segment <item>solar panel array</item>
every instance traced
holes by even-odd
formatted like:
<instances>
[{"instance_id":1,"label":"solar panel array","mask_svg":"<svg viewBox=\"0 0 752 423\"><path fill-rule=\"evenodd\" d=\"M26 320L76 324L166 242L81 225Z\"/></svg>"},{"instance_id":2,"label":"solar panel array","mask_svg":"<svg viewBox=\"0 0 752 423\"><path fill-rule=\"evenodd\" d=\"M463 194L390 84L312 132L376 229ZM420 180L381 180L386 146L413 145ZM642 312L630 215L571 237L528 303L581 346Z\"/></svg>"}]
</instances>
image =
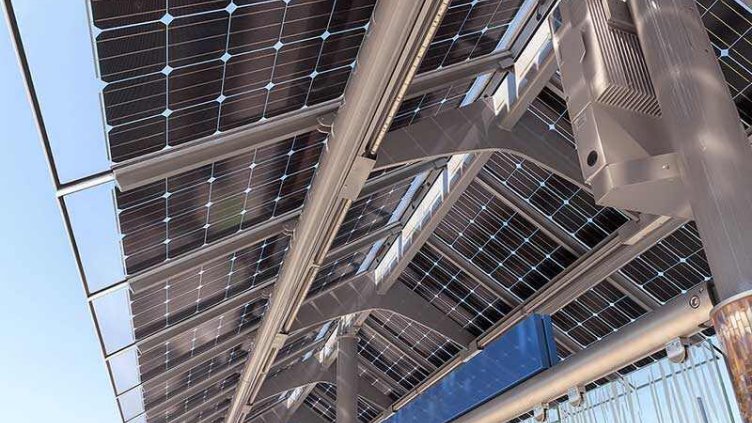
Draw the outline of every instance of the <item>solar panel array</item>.
<instances>
[{"instance_id":1,"label":"solar panel array","mask_svg":"<svg viewBox=\"0 0 752 423\"><path fill-rule=\"evenodd\" d=\"M210 0L201 2L181 0L109 1L91 0L91 15L99 75L103 82L102 105L111 161L120 163L256 122L262 122L342 96L377 0ZM133 285L130 299L141 389L148 422L195 421L211 416L223 417L267 302L260 290L276 277L291 239L282 233L153 285ZM115 195L126 272L132 276L302 207L325 145L325 134L311 132ZM572 263L575 257L477 183L472 184L437 228L431 243L441 242L466 261L458 265L429 244L423 247L398 280L472 333L479 336L508 313L511 307L467 270L476 268L522 302ZM370 384L396 400L460 352L460 346L401 316L377 310L369 315L359 335L361 383ZM505 153L496 153L482 173L510 189L590 249L627 220L621 212L596 206L588 193L537 165ZM506 32L524 0L453 0L418 72L435 70L493 52ZM662 303L711 276L695 226L688 224L628 264L621 273ZM744 124L752 126L752 18L734 0L697 0ZM605 280L554 314L555 325L584 348L648 311L611 283ZM404 199L412 178L358 200L350 209L333 245L338 248L386 226ZM391 128L399 128L461 105L474 81L468 78L403 101ZM528 110L543 126L573 145L572 131L564 100L545 88ZM371 245L325 264L314 281L309 295L325 290L363 270ZM279 353L280 360L316 346L332 333L333 325L293 335ZM333 385L319 384L303 402L330 422L337 393ZM189 328L181 323L242 297L247 299ZM361 399L358 419L369 422L381 411ZM217 381L187 396L183 393L210 377ZM254 408L274 405L287 398L288 393ZM278 371L299 358L273 369Z\"/></svg>"}]
</instances>

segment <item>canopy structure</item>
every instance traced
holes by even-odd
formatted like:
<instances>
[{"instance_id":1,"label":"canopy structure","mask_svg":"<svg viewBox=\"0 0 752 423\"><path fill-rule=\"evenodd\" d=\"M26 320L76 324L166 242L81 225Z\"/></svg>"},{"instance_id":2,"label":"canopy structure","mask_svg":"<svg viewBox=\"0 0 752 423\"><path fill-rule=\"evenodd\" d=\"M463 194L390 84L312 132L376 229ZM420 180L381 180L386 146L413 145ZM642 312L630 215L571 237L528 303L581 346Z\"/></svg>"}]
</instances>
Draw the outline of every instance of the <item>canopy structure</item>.
<instances>
[{"instance_id":1,"label":"canopy structure","mask_svg":"<svg viewBox=\"0 0 752 423\"><path fill-rule=\"evenodd\" d=\"M43 107L46 84L33 68L36 43L24 48L23 18L16 20L10 0L5 0L68 230L123 421L137 423L198 422L335 422L340 400L356 406L358 422L380 422L529 313L551 315L559 358L570 357L713 278L694 221L598 206L583 178L547 22L558 2L547 0L210 0L88 1L78 24L90 35L88 54L94 66L99 115L79 117L99 121L98 131L68 145L45 126L56 118ZM752 129L752 10L738 0L696 1L745 129ZM338 340L347 334L357 338L357 395L337 397ZM614 371L591 386L610 381L664 357L663 350ZM698 327L693 339L698 342L713 333ZM88 163L80 173L68 171L75 161Z\"/></svg>"}]
</instances>

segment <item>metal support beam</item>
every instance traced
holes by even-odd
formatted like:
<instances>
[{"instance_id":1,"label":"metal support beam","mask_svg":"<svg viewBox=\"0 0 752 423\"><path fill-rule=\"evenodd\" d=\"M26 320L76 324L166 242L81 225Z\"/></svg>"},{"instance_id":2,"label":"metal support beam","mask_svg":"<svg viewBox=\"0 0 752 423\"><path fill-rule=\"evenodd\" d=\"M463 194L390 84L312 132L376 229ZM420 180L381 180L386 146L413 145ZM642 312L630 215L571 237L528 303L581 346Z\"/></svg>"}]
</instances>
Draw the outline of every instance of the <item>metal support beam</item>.
<instances>
[{"instance_id":1,"label":"metal support beam","mask_svg":"<svg viewBox=\"0 0 752 423\"><path fill-rule=\"evenodd\" d=\"M427 118L407 127L392 131L385 137L377 158L376 169L400 164L463 153L492 152L502 151L521 156L547 169L579 186L584 187L578 158L575 150L555 132L550 130L537 118L529 114L524 115L511 131L500 126L498 117L486 101L480 101L471 105L442 113L440 116Z\"/></svg>"},{"instance_id":2,"label":"metal support beam","mask_svg":"<svg viewBox=\"0 0 752 423\"><path fill-rule=\"evenodd\" d=\"M396 284L385 293L379 294L370 274L366 274L347 283L341 284L332 290L325 292L306 302L300 309L296 318L291 327L292 333L319 326L324 323L350 314L379 309L394 312L429 329L433 330L463 347L469 345L473 338L463 327L437 309L417 294L401 284Z\"/></svg>"},{"instance_id":3,"label":"metal support beam","mask_svg":"<svg viewBox=\"0 0 752 423\"><path fill-rule=\"evenodd\" d=\"M345 333L340 335L337 341L336 380L337 393L336 402L336 423L358 423L358 417L358 337L353 333Z\"/></svg>"},{"instance_id":4,"label":"metal support beam","mask_svg":"<svg viewBox=\"0 0 752 423\"><path fill-rule=\"evenodd\" d=\"M407 165L394 170L390 170L383 174L371 179L367 180L360 193L361 199L369 195L386 189L397 183L404 181L417 175L423 172L439 169L445 166L447 162L447 158L440 158L438 159L426 160Z\"/></svg>"},{"instance_id":5,"label":"metal support beam","mask_svg":"<svg viewBox=\"0 0 752 423\"><path fill-rule=\"evenodd\" d=\"M350 78L345 91L343 104L334 120L328 142L307 198L302 215L282 266L272 299L263 319L257 338L257 345L246 365L227 418L227 423L238 423L242 408L254 398L278 351L275 341L281 333L288 332L353 199L362 188L365 180L361 175L371 161L402 100L420 62L448 7L448 1L419 1L381 0L374 10L370 28L358 55L358 68Z\"/></svg>"},{"instance_id":6,"label":"metal support beam","mask_svg":"<svg viewBox=\"0 0 752 423\"><path fill-rule=\"evenodd\" d=\"M296 363L266 379L257 396L259 400L267 399L281 394L290 390L318 383L327 383L336 385L337 379L336 371L334 367L326 367L315 358L310 358L304 361ZM358 395L364 399L382 409L387 409L391 403L391 399L373 386L366 384L360 384Z\"/></svg>"},{"instance_id":7,"label":"metal support beam","mask_svg":"<svg viewBox=\"0 0 752 423\"><path fill-rule=\"evenodd\" d=\"M719 299L723 300L752 289L752 151L740 123L738 111L732 100L716 56L694 0L667 0L656 3L648 0L629 0L629 4L662 113L662 118L667 125L671 145L680 158L682 178L702 240Z\"/></svg>"},{"instance_id":8,"label":"metal support beam","mask_svg":"<svg viewBox=\"0 0 752 423\"><path fill-rule=\"evenodd\" d=\"M330 423L325 419L306 406L302 406L304 407L299 407L293 415L291 419L294 423Z\"/></svg>"},{"instance_id":9,"label":"metal support beam","mask_svg":"<svg viewBox=\"0 0 752 423\"><path fill-rule=\"evenodd\" d=\"M695 334L709 318L709 313L713 306L708 290L708 285L703 283L667 303L663 306L624 327L618 331L593 344L554 367L539 374L453 421L455 423L493 423L510 420L529 411L537 405L552 402L564 395L569 388L586 385L640 359L664 348L667 342L675 338Z\"/></svg>"},{"instance_id":10,"label":"metal support beam","mask_svg":"<svg viewBox=\"0 0 752 423\"><path fill-rule=\"evenodd\" d=\"M381 240L400 233L403 225L398 221L386 225L383 227L377 230L367 234L357 239L330 250L327 255L326 261L331 262L340 259L360 250L372 245Z\"/></svg>"},{"instance_id":11,"label":"metal support beam","mask_svg":"<svg viewBox=\"0 0 752 423\"><path fill-rule=\"evenodd\" d=\"M435 90L438 88L466 79L479 76L489 72L493 72L497 71L504 72L509 71L514 65L514 58L509 51L499 51L475 59L466 61L444 68L424 73L416 77L410 86L407 93L406 98L415 97Z\"/></svg>"},{"instance_id":12,"label":"metal support beam","mask_svg":"<svg viewBox=\"0 0 752 423\"><path fill-rule=\"evenodd\" d=\"M732 382L743 420L752 422L752 403L750 374L752 367L752 329L749 316L752 312L752 187L752 152L714 49L694 0L628 0L629 5L662 114L662 119L668 131L670 146L679 159L680 177L702 240L704 250L713 278L715 292L721 303L713 315L713 321L729 361Z\"/></svg>"},{"instance_id":13,"label":"metal support beam","mask_svg":"<svg viewBox=\"0 0 752 423\"><path fill-rule=\"evenodd\" d=\"M471 162L450 189L446 186L449 191L444 193L444 197L441 203L432 214L428 221L423 224L421 229L417 235L413 238L410 245L401 255L397 263L389 273L379 284L379 292L386 292L394 285L398 278L417 254L420 250L444 217L454 206L465 190L469 186L491 157L493 153L489 152L481 152L476 155Z\"/></svg>"}]
</instances>

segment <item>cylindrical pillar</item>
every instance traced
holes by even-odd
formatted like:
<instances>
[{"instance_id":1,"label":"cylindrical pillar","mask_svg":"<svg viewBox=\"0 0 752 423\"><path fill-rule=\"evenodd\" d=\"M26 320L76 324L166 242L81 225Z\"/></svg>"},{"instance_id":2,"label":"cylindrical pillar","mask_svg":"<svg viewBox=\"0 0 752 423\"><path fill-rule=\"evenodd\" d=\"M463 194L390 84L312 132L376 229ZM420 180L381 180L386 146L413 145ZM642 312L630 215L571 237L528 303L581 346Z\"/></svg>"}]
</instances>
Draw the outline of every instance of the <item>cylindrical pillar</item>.
<instances>
[{"instance_id":1,"label":"cylindrical pillar","mask_svg":"<svg viewBox=\"0 0 752 423\"><path fill-rule=\"evenodd\" d=\"M752 422L752 294L744 294L735 298L731 298L715 307L712 313L712 320L718 336L723 340L724 347L726 354L726 361L730 371L741 413L746 422Z\"/></svg>"},{"instance_id":2,"label":"cylindrical pillar","mask_svg":"<svg viewBox=\"0 0 752 423\"><path fill-rule=\"evenodd\" d=\"M357 423L358 379L358 368L357 337L355 334L347 334L341 335L338 339L338 347L336 365L337 372L336 420L337 423Z\"/></svg>"},{"instance_id":3,"label":"cylindrical pillar","mask_svg":"<svg viewBox=\"0 0 752 423\"><path fill-rule=\"evenodd\" d=\"M752 150L741 126L738 112L732 100L713 48L694 0L629 0L630 7L673 149L679 156L682 178L703 243L719 300L724 301L752 291ZM736 383L734 387L743 409L751 410L752 396L742 373L749 374L752 366L752 352L751 345L737 342L751 337L750 328L735 324L739 315L750 315L749 302L739 301L716 310L714 322L720 325L719 336L727 352L738 350L737 358L742 361L731 368ZM752 422L748 411L746 421ZM734 330L726 328L732 323Z\"/></svg>"}]
</instances>

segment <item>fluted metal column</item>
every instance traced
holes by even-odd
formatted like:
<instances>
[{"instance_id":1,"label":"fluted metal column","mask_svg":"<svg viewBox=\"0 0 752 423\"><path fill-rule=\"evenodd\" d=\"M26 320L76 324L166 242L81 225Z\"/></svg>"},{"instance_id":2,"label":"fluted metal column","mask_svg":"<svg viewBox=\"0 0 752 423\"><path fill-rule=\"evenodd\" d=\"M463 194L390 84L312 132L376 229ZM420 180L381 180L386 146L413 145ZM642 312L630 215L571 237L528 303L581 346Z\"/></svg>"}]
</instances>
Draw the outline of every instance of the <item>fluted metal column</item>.
<instances>
[{"instance_id":1,"label":"fluted metal column","mask_svg":"<svg viewBox=\"0 0 752 423\"><path fill-rule=\"evenodd\" d=\"M337 371L336 423L358 423L357 417L358 411L357 407L358 393L358 369L357 336L353 333L346 333L338 337L338 348L336 364Z\"/></svg>"},{"instance_id":2,"label":"fluted metal column","mask_svg":"<svg viewBox=\"0 0 752 423\"><path fill-rule=\"evenodd\" d=\"M739 355L744 362L731 367L737 397L746 420L752 423L752 396L746 374L752 373L752 327L738 323L751 315L749 297L752 292L752 153L711 43L694 0L628 0L673 149L680 159L682 178L703 243L719 300L726 301L714 312L713 321L718 327L720 337L727 351L744 349Z\"/></svg>"}]
</instances>

